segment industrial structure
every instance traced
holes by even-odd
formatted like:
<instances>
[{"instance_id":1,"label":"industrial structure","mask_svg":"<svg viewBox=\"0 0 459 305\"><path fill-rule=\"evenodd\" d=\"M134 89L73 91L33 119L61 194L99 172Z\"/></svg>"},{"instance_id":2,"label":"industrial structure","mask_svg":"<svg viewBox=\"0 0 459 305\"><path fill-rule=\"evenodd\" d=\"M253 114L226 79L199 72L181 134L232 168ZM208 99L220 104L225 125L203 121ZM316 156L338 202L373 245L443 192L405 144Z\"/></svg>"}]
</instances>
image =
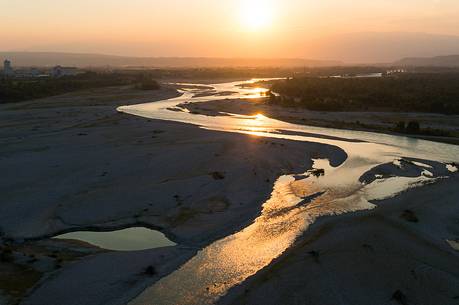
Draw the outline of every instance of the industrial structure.
<instances>
[{"instance_id":1,"label":"industrial structure","mask_svg":"<svg viewBox=\"0 0 459 305\"><path fill-rule=\"evenodd\" d=\"M3 75L8 76L10 76L14 74L14 71L12 67L11 61L7 59L4 60L3 69Z\"/></svg>"}]
</instances>

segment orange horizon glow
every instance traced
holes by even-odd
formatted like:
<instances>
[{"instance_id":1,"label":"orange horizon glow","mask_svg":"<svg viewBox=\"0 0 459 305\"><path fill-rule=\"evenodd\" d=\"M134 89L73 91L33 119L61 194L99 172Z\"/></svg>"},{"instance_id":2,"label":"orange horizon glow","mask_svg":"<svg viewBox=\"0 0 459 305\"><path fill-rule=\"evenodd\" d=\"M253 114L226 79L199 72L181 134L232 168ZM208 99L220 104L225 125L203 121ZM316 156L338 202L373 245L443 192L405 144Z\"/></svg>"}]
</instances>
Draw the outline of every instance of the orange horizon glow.
<instances>
[{"instance_id":1,"label":"orange horizon glow","mask_svg":"<svg viewBox=\"0 0 459 305\"><path fill-rule=\"evenodd\" d=\"M226 1L198 0L130 0L101 0L97 1L83 0L42 0L38 1L18 0L0 0L0 35L2 43L0 51L54 51L109 54L133 56L238 57L287 58L304 58L350 60L356 51L346 49L346 42L342 47L329 46L336 36L364 32L388 33L393 32L421 32L450 35L459 35L459 2L455 0L414 0L398 1L376 0L372 1L356 0L325 0L321 1L287 0L248 0ZM408 40L402 37L401 41Z\"/></svg>"}]
</instances>

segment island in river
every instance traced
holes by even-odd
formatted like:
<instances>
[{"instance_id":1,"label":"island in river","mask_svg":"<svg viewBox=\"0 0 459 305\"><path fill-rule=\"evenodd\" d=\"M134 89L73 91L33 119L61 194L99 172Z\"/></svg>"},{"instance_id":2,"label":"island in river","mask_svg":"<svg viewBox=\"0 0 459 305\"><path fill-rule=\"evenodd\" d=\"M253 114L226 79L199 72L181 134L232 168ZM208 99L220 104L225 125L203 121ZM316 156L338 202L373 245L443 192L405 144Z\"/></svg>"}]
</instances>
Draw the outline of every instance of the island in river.
<instances>
[{"instance_id":1,"label":"island in river","mask_svg":"<svg viewBox=\"0 0 459 305\"><path fill-rule=\"evenodd\" d=\"M456 241L459 237L457 176L458 146L397 138L397 147L382 135L298 127L270 120L264 116L235 116L236 111L212 117L186 112L179 105L193 100L195 94L199 102L230 98L234 93L258 97L260 91L239 90L232 84L211 85L216 92L206 95L202 88L184 90L182 95L172 88L164 87L156 91L143 91L127 87L97 89L33 101L1 106L1 135L0 164L6 174L2 175L0 215L2 258L0 265L9 280L0 280L0 302L31 304L268 304L456 304L459 296L459 267ZM139 226L162 231L176 246L138 251L107 251L85 243L51 238L62 233L77 231L107 231ZM355 148L369 149L365 157ZM392 177L400 185L406 187L394 188ZM349 182L340 181L347 174Z\"/></svg>"}]
</instances>

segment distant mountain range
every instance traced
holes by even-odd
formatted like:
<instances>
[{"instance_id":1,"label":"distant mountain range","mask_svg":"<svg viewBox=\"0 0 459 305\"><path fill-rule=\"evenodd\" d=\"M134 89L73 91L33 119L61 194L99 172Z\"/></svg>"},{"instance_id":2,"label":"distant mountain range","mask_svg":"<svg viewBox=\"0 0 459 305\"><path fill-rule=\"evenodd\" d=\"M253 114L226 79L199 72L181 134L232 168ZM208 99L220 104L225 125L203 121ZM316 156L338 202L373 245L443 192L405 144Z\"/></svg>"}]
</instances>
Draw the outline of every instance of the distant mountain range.
<instances>
[{"instance_id":1,"label":"distant mountain range","mask_svg":"<svg viewBox=\"0 0 459 305\"><path fill-rule=\"evenodd\" d=\"M343 65L338 61L328 61L301 59L264 59L242 58L220 58L176 57L134 57L92 54L67 53L47 52L0 52L0 60L8 59L11 60L14 66L53 66L57 65L81 67L101 67L105 66L118 67L155 67L159 68L172 67L272 67L330 66Z\"/></svg>"},{"instance_id":2,"label":"distant mountain range","mask_svg":"<svg viewBox=\"0 0 459 305\"><path fill-rule=\"evenodd\" d=\"M307 50L308 58L323 59L332 59L342 61L348 63L389 63L397 61L403 58L444 56L448 55L459 54L459 36L421 33L403 32L361 32L335 35L308 42L302 49Z\"/></svg>"},{"instance_id":3,"label":"distant mountain range","mask_svg":"<svg viewBox=\"0 0 459 305\"><path fill-rule=\"evenodd\" d=\"M167 68L175 67L180 68L205 67L311 67L318 67L341 66L352 65L337 61L327 61L303 59L261 59L239 58L201 58L185 57L181 58L167 57L129 57L94 54L62 53L42 52L0 52L0 60L8 59L12 62L14 67L48 67L57 65L79 67L144 67ZM417 67L459 67L459 55L451 55L447 56L423 57L409 57L389 63L376 63L373 65L386 66Z\"/></svg>"},{"instance_id":4,"label":"distant mountain range","mask_svg":"<svg viewBox=\"0 0 459 305\"><path fill-rule=\"evenodd\" d=\"M284 52L294 54L294 58L281 58L267 59L245 58L175 57L140 57L93 54L45 52L34 52L38 50L29 49L30 52L0 52L0 60L6 58L11 59L14 66L49 66L60 65L82 67L98 67L102 66L123 67L217 67L254 67L267 66L274 67L327 66L380 63L416 66L422 65L433 66L458 66L458 60L455 54L459 54L459 36L408 32L361 32L357 33L348 33L316 38L301 38Z\"/></svg>"},{"instance_id":5,"label":"distant mountain range","mask_svg":"<svg viewBox=\"0 0 459 305\"><path fill-rule=\"evenodd\" d=\"M459 55L451 55L449 56L424 57L415 57L405 58L394 63L395 65L400 66L419 66L442 67L459 67Z\"/></svg>"}]
</instances>

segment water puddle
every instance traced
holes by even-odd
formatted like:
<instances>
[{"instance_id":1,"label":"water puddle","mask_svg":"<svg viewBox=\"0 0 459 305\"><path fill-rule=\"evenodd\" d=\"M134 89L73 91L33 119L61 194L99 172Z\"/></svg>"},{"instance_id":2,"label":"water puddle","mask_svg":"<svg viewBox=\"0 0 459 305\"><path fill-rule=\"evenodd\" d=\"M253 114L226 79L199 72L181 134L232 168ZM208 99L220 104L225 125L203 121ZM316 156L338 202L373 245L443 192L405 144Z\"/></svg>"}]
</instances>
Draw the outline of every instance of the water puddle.
<instances>
[{"instance_id":1,"label":"water puddle","mask_svg":"<svg viewBox=\"0 0 459 305\"><path fill-rule=\"evenodd\" d=\"M412 188L419 187L425 184L432 183L435 179L430 178L423 172L422 176L418 177L393 177L385 179L380 179L375 181L366 187L366 191L368 192L369 196L366 200L373 201L382 200L392 198L405 191Z\"/></svg>"},{"instance_id":2,"label":"water puddle","mask_svg":"<svg viewBox=\"0 0 459 305\"><path fill-rule=\"evenodd\" d=\"M454 250L459 251L459 241L457 240L447 240L447 242Z\"/></svg>"},{"instance_id":3,"label":"water puddle","mask_svg":"<svg viewBox=\"0 0 459 305\"><path fill-rule=\"evenodd\" d=\"M99 232L81 231L64 234L53 237L56 239L76 240L85 242L103 249L115 251L137 251L172 246L177 245L171 241L162 233L158 231L142 227L134 227L126 229L108 232Z\"/></svg>"},{"instance_id":4,"label":"water puddle","mask_svg":"<svg viewBox=\"0 0 459 305\"><path fill-rule=\"evenodd\" d=\"M452 172L453 173L459 172L458 171L458 166L454 163L452 164L447 164L446 166L448 171Z\"/></svg>"}]
</instances>

